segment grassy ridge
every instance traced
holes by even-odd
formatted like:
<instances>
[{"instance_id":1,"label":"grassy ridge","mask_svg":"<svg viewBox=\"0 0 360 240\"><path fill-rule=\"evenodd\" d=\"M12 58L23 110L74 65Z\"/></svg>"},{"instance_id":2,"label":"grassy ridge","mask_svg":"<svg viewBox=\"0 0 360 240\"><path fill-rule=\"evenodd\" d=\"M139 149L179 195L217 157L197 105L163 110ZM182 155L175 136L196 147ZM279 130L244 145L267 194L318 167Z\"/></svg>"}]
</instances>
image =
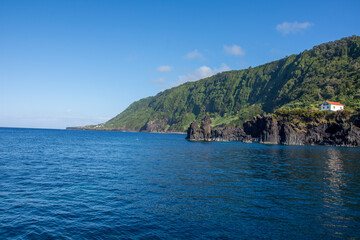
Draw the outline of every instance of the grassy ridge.
<instances>
[{"instance_id":1,"label":"grassy ridge","mask_svg":"<svg viewBox=\"0 0 360 240\"><path fill-rule=\"evenodd\" d=\"M174 88L166 90L153 97L145 98L133 103L124 111L112 119L105 123L93 126L88 126L87 128L128 130L137 131L142 130L148 121L158 123L156 131L184 131L192 121L202 119L208 112L213 120L214 125L228 124L233 125L238 125L257 114L273 112L278 109L308 108L312 109L319 108L320 104L326 100L339 101L347 107L360 109L360 36L350 37L316 46L297 55L292 55L277 61L272 62L253 68L225 72L194 82L189 82Z\"/></svg>"}]
</instances>

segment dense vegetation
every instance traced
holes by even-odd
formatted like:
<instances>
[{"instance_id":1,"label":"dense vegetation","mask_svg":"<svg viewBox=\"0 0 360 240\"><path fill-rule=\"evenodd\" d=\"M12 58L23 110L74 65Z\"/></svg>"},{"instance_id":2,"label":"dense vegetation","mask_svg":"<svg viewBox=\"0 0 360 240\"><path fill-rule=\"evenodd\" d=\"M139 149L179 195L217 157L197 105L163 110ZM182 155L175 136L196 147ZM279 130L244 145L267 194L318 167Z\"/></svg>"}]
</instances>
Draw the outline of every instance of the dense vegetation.
<instances>
[{"instance_id":1,"label":"dense vegetation","mask_svg":"<svg viewBox=\"0 0 360 240\"><path fill-rule=\"evenodd\" d=\"M285 109L279 109L275 111L272 115L275 119L285 121L297 126L305 127L308 124L331 123L340 123L340 124L348 122L354 123L357 127L360 117L360 112L350 108L351 109L347 109L340 111L334 112L313 110L305 109L293 109L289 110Z\"/></svg>"},{"instance_id":2,"label":"dense vegetation","mask_svg":"<svg viewBox=\"0 0 360 240\"><path fill-rule=\"evenodd\" d=\"M244 121L264 112L271 113L279 109L318 109L321 103L327 100L341 102L348 108L358 109L360 105L360 36L350 37L316 46L297 55L292 55L285 58L256 67L243 70L230 71L217 74L211 77L194 82L189 82L177 87L166 90L153 97L149 97L133 103L124 111L106 123L88 127L88 128L133 130L133 131L146 130L146 125L149 121L156 127L155 131L184 131L193 120L201 120L208 112L214 125L224 124L239 125Z\"/></svg>"}]
</instances>

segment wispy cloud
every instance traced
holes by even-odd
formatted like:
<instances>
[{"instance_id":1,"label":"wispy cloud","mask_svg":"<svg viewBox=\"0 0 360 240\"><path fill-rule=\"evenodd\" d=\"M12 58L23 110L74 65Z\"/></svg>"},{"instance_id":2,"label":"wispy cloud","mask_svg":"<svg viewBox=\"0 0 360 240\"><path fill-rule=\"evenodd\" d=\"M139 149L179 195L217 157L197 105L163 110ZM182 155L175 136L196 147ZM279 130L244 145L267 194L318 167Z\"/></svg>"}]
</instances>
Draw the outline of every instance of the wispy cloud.
<instances>
[{"instance_id":1,"label":"wispy cloud","mask_svg":"<svg viewBox=\"0 0 360 240\"><path fill-rule=\"evenodd\" d=\"M309 22L306 22L300 23L296 21L294 22L286 22L286 21L282 23L277 25L276 28L277 31L285 35L290 34L295 34L301 32L306 29L312 26L313 26L313 24Z\"/></svg>"},{"instance_id":2,"label":"wispy cloud","mask_svg":"<svg viewBox=\"0 0 360 240\"><path fill-rule=\"evenodd\" d=\"M243 56L245 55L245 51L239 46L234 44L235 45L230 46L224 45L223 48L226 54L239 56Z\"/></svg>"},{"instance_id":3,"label":"wispy cloud","mask_svg":"<svg viewBox=\"0 0 360 240\"><path fill-rule=\"evenodd\" d=\"M170 87L174 87L184 83L186 82L195 81L208 77L209 77L217 73L225 71L229 71L230 69L226 64L222 64L222 66L218 68L213 68L213 69L207 66L202 66L192 71L186 75L183 75L179 76L177 81L173 83L170 84Z\"/></svg>"},{"instance_id":4,"label":"wispy cloud","mask_svg":"<svg viewBox=\"0 0 360 240\"><path fill-rule=\"evenodd\" d=\"M187 53L184 57L184 59L196 59L205 60L205 59L201 53L196 49L194 51Z\"/></svg>"},{"instance_id":5,"label":"wispy cloud","mask_svg":"<svg viewBox=\"0 0 360 240\"><path fill-rule=\"evenodd\" d=\"M163 78L159 78L157 79L151 80L152 83L163 84L165 83L165 79Z\"/></svg>"},{"instance_id":6,"label":"wispy cloud","mask_svg":"<svg viewBox=\"0 0 360 240\"><path fill-rule=\"evenodd\" d=\"M172 71L172 67L171 66L164 65L157 67L156 71L157 70L159 72L168 72Z\"/></svg>"}]
</instances>

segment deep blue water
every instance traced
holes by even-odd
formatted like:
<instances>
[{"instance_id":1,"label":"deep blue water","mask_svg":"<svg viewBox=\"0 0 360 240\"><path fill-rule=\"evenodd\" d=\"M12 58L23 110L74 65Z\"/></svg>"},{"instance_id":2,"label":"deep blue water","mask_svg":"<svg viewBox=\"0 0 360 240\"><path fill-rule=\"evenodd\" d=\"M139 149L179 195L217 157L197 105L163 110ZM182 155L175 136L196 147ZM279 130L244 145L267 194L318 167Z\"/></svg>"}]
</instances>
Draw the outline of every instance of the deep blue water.
<instances>
[{"instance_id":1,"label":"deep blue water","mask_svg":"<svg viewBox=\"0 0 360 240\"><path fill-rule=\"evenodd\" d=\"M295 239L360 239L360 149L318 146L285 146L237 143L197 143L184 140L184 135L137 133L24 129L0 128L0 239L194 239L252 239L256 238Z\"/></svg>"}]
</instances>

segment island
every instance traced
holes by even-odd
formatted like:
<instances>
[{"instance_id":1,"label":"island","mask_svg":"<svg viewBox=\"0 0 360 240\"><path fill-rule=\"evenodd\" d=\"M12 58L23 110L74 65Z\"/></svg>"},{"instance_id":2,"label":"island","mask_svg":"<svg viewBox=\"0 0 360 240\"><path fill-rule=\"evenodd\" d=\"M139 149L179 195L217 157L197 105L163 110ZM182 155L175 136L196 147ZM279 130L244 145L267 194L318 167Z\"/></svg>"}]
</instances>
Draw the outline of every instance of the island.
<instances>
[{"instance_id":1,"label":"island","mask_svg":"<svg viewBox=\"0 0 360 240\"><path fill-rule=\"evenodd\" d=\"M265 143L290 144L324 144L346 146L357 146L359 141L357 118L357 111L360 107L360 36L351 36L334 41L321 44L303 52L258 66L245 69L222 72L207 78L192 82L187 82L181 85L163 91L154 96L143 98L131 104L122 112L108 121L94 125L66 128L70 130L87 130L168 133L188 133L188 140L198 141L202 140L258 142ZM317 110L340 110L340 112L332 113L321 112ZM197 125L204 119L203 124Z\"/></svg>"}]
</instances>

